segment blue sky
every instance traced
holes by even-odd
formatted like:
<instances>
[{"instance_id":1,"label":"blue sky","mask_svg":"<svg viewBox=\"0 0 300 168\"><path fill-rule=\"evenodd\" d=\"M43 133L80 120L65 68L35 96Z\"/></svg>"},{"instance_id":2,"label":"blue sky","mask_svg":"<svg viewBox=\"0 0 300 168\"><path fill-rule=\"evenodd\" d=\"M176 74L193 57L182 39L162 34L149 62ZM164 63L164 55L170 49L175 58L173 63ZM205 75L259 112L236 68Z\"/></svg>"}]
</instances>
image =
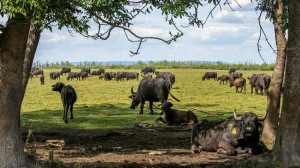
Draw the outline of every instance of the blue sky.
<instances>
[{"instance_id":1,"label":"blue sky","mask_svg":"<svg viewBox=\"0 0 300 168\"><path fill-rule=\"evenodd\" d=\"M194 27L182 28L184 36L169 45L159 41L153 40L149 40L142 45L139 55L133 57L129 56L129 50L135 50L138 44L128 42L122 30L115 29L110 37L107 41L87 39L79 35L72 36L64 29L60 31L54 28L52 32L46 30L42 33L39 45L36 53L35 60L43 62L68 61L72 62L85 61L150 61L148 60L157 61L165 60L172 61L186 61L190 60L205 61L221 61L235 63L245 62L258 63L263 63L258 54L256 45L259 36L258 15L254 9L256 4L248 0L237 0L242 7L241 9L237 4L233 2L232 6L236 11L232 11L229 7L224 7L222 10L216 9L213 14L213 18L209 18L207 23L203 29ZM161 16L160 12L156 11L152 14L138 17L133 27L132 27L135 32L143 36L156 36L165 38L169 37L168 32L174 29L164 22L164 17ZM268 46L263 37L261 41L262 49L262 55L267 63L274 63L276 56ZM267 20L262 19L262 24L270 42L275 48L274 30L273 25ZM204 19L212 6L207 5L200 9L201 18ZM186 20L179 20L179 24L185 24ZM97 27L93 27L91 32L95 31Z\"/></svg>"}]
</instances>

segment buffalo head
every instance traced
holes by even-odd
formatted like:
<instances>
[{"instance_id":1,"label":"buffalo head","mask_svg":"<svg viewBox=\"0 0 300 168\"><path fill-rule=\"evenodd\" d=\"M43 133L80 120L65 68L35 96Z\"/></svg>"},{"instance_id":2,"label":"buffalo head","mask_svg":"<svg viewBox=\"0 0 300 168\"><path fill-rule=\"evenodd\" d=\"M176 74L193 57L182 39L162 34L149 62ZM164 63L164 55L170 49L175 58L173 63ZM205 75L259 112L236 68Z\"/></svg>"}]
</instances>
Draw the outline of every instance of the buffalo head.
<instances>
[{"instance_id":1,"label":"buffalo head","mask_svg":"<svg viewBox=\"0 0 300 168\"><path fill-rule=\"evenodd\" d=\"M54 85L52 85L52 91L57 91L61 92L62 88L66 85L62 84L64 83L58 82Z\"/></svg>"},{"instance_id":2,"label":"buffalo head","mask_svg":"<svg viewBox=\"0 0 300 168\"><path fill-rule=\"evenodd\" d=\"M138 104L139 106L140 100L138 96L136 91L135 93L133 90L133 85L131 88L131 93L133 94L128 97L132 99L132 103L130 107L131 109L135 109L136 106L137 108Z\"/></svg>"},{"instance_id":3,"label":"buffalo head","mask_svg":"<svg viewBox=\"0 0 300 168\"><path fill-rule=\"evenodd\" d=\"M250 137L258 133L259 126L260 128L262 124L258 122L260 122L264 121L267 115L267 112L265 113L263 117L257 117L257 115L251 112L245 112L243 115L239 116L236 115L236 110L234 110L234 119L237 121L242 121L242 126L241 130L245 136L246 137Z\"/></svg>"}]
</instances>

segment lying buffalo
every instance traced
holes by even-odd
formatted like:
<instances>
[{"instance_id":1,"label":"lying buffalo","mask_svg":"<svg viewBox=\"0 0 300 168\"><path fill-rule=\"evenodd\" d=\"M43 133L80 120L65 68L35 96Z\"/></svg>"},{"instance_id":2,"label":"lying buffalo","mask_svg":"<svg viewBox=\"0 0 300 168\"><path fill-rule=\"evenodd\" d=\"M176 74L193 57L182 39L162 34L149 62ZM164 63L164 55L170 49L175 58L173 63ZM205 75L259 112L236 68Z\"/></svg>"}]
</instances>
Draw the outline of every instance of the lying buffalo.
<instances>
[{"instance_id":1,"label":"lying buffalo","mask_svg":"<svg viewBox=\"0 0 300 168\"><path fill-rule=\"evenodd\" d=\"M169 87L167 82L166 81L162 79L150 78L145 78L143 79L142 79L139 85L137 92L133 92L133 87L132 85L131 91L132 95L128 97L132 99L132 103L130 107L130 108L135 109L140 103L140 114L143 114L143 108L146 101L150 102L149 108L150 106L150 114L154 115L153 110L153 102L159 102L163 103L163 102L167 101L169 93L176 101L180 101L170 93Z\"/></svg>"},{"instance_id":2,"label":"lying buffalo","mask_svg":"<svg viewBox=\"0 0 300 168\"><path fill-rule=\"evenodd\" d=\"M217 73L215 72L206 72L202 78L203 81L206 79L210 80L210 78L214 78L215 81L217 78Z\"/></svg>"},{"instance_id":3,"label":"lying buffalo","mask_svg":"<svg viewBox=\"0 0 300 168\"><path fill-rule=\"evenodd\" d=\"M61 95L61 99L63 104L64 110L64 114L63 119L65 123L68 123L67 114L70 107L71 116L71 119L73 119L73 105L76 101L77 99L77 95L75 90L72 86L68 85L66 86L62 83L61 82L57 82L56 84L52 86L52 90L54 91L58 91Z\"/></svg>"},{"instance_id":4,"label":"lying buffalo","mask_svg":"<svg viewBox=\"0 0 300 168\"><path fill-rule=\"evenodd\" d=\"M230 155L240 154L245 153L253 154L257 154L258 150L259 134L259 130L262 125L260 122L262 122L265 120L267 113L262 117L257 117L257 115L251 112L247 112L240 116L236 116L236 112L234 109L234 115L231 117L225 119L221 119L212 121L204 120L200 123L194 125L192 129L191 144L191 148L192 152L197 153L202 150L209 151L213 151L219 153Z\"/></svg>"},{"instance_id":5,"label":"lying buffalo","mask_svg":"<svg viewBox=\"0 0 300 168\"><path fill-rule=\"evenodd\" d=\"M157 118L155 122L158 124L158 121L162 121L162 122L167 124L168 126L173 125L185 125L190 124L188 125L193 125L196 123L198 123L198 119L196 115L191 111L181 111L170 108L174 105L172 103L168 102L163 102L162 107L163 112L163 116L158 118Z\"/></svg>"},{"instance_id":6,"label":"lying buffalo","mask_svg":"<svg viewBox=\"0 0 300 168\"><path fill-rule=\"evenodd\" d=\"M218 80L220 80L220 86L222 81L224 86L224 84L225 80L227 85L229 78L229 76L227 75L223 75L220 77L218 77Z\"/></svg>"}]
</instances>

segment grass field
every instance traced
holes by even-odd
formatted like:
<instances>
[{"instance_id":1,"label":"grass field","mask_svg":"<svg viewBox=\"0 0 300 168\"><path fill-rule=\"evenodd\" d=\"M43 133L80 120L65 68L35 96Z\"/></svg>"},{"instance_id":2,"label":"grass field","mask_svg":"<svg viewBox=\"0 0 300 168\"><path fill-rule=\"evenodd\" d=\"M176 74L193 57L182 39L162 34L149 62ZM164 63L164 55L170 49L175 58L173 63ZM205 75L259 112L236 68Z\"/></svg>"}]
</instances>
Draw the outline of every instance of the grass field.
<instances>
[{"instance_id":1,"label":"grass field","mask_svg":"<svg viewBox=\"0 0 300 168\"><path fill-rule=\"evenodd\" d=\"M134 127L134 122L141 122L154 123L155 119L159 116L160 110L154 109L155 115L149 115L148 101L145 105L144 115L139 115L139 108L134 109L130 109L131 99L129 99L131 85L136 92L141 76L139 81L133 80L123 82L99 80L97 76L93 76L86 80L82 81L72 80L74 81L67 81L66 76L62 75L60 80L50 81L49 72L61 71L58 69L45 69L45 85L41 85L38 77L29 80L21 112L21 123L23 128L29 127L40 130L49 129L107 129L130 128ZM189 110L195 108L206 111L224 113L222 116L210 116L200 112L194 111L200 120L205 118L211 120L211 119L224 118L232 115L233 109L237 109L237 113L242 113L246 111L253 112L261 116L265 112L266 104L266 96L255 95L251 95L248 78L246 94L239 93L235 93L235 87L229 87L229 84L225 85L220 85L218 81L211 80L209 81L202 81L201 79L205 72L214 71L220 76L224 74L228 75L228 71L214 70L184 69L170 69L166 70L158 69L162 72L166 71L171 72L176 75L176 81L171 92L175 97L179 98L182 102L177 102L169 97L170 101L174 104L174 109ZM51 90L51 86L59 81L71 85L75 88L78 98L74 106L74 121L69 119L69 123L65 124L63 120L63 107L59 93ZM271 75L271 71L264 72L254 71L242 71L245 78L255 73L265 73ZM106 72L128 71L137 72L137 70L111 70L107 69ZM70 118L70 112L67 117ZM77 69L73 71L81 71ZM161 104L157 102L156 105Z\"/></svg>"}]
</instances>

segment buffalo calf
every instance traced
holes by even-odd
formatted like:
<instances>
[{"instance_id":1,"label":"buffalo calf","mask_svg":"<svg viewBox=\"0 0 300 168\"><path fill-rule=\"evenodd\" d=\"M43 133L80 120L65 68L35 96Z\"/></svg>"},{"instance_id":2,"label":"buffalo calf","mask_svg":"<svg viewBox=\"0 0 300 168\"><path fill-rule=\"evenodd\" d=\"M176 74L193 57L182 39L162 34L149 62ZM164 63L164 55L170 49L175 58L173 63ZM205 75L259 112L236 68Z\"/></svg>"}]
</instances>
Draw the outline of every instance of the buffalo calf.
<instances>
[{"instance_id":1,"label":"buffalo calf","mask_svg":"<svg viewBox=\"0 0 300 168\"><path fill-rule=\"evenodd\" d=\"M172 103L168 102L163 102L162 107L163 112L163 116L158 118L157 118L155 122L158 124L159 121L161 121L169 126L172 125L188 125L186 124L192 125L199 122L198 121L197 116L191 111L181 111L170 108L174 105Z\"/></svg>"},{"instance_id":2,"label":"buffalo calf","mask_svg":"<svg viewBox=\"0 0 300 168\"><path fill-rule=\"evenodd\" d=\"M63 104L64 110L64 114L63 119L65 123L68 123L67 114L70 107L71 116L71 119L73 119L73 105L76 101L77 99L77 95L75 90L72 86L68 85L66 86L62 83L61 82L57 82L56 84L52 86L52 90L54 91L58 91L61 95L61 99Z\"/></svg>"},{"instance_id":3,"label":"buffalo calf","mask_svg":"<svg viewBox=\"0 0 300 168\"><path fill-rule=\"evenodd\" d=\"M224 85L224 81L226 81L226 85L228 83L229 77L228 75L223 75L220 77L218 77L218 80L220 80L220 86L222 81L223 81L223 85Z\"/></svg>"}]
</instances>

